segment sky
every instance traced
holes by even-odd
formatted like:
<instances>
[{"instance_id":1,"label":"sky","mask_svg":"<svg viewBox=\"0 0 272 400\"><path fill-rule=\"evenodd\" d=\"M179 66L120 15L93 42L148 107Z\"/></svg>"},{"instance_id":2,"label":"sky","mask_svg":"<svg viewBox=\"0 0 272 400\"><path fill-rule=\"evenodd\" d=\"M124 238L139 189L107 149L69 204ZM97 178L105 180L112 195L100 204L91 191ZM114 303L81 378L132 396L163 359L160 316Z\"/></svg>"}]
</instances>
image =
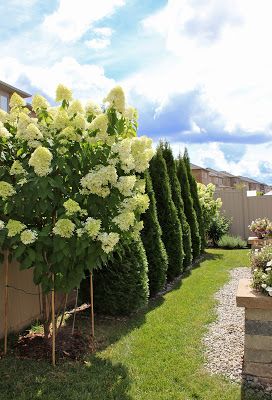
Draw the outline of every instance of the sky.
<instances>
[{"instance_id":1,"label":"sky","mask_svg":"<svg viewBox=\"0 0 272 400\"><path fill-rule=\"evenodd\" d=\"M193 164L228 171L234 174L247 176L272 184L272 55L271 48L272 26L271 22L272 0L66 0L10 0L0 3L1 22L0 27L0 79L32 94L41 93L54 103L55 88L60 82L72 88L75 97L84 101L92 99L100 103L111 88L118 84L125 88L127 103L137 108L139 113L139 134L152 137L155 144L161 139L167 140L171 143L176 155L187 147Z\"/></svg>"}]
</instances>

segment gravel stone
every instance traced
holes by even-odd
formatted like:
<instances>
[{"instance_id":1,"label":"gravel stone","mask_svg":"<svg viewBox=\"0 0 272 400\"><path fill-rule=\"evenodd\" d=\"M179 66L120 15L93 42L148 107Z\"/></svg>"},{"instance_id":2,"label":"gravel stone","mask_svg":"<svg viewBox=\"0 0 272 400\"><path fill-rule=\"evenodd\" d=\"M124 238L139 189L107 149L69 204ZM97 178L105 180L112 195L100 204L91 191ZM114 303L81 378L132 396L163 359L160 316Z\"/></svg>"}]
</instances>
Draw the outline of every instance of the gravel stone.
<instances>
[{"instance_id":1,"label":"gravel stone","mask_svg":"<svg viewBox=\"0 0 272 400\"><path fill-rule=\"evenodd\" d=\"M245 278L251 278L251 273L250 268L243 267L230 270L231 280L216 293L215 298L218 302L216 309L217 316L217 320L212 323L208 326L208 331L203 340L205 348L205 359L206 357L205 368L212 374L220 374L235 382L241 382L242 378L242 365L244 349L244 309L236 307L236 294L239 280Z\"/></svg>"}]
</instances>

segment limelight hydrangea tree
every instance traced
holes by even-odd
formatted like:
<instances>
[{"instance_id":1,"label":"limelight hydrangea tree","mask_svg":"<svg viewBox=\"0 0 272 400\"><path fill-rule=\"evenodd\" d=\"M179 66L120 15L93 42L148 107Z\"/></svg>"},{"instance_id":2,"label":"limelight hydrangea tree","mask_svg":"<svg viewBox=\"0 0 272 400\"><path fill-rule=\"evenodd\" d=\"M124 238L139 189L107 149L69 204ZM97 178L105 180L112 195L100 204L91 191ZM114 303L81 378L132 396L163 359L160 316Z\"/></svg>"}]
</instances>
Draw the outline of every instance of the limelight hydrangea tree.
<instances>
[{"instance_id":1,"label":"limelight hydrangea tree","mask_svg":"<svg viewBox=\"0 0 272 400\"><path fill-rule=\"evenodd\" d=\"M41 284L44 294L53 289L68 292L74 287L78 286L84 275L85 270L91 270L102 265L110 255L113 250L117 250L120 243L138 235L143 226L139 216L148 208L149 201L141 175L148 167L153 154L151 138L143 137L136 137L137 127L137 112L131 107L126 107L123 90L119 87L112 89L105 99L103 110L96 104L90 101L85 107L77 100L73 100L72 91L60 84L56 92L56 100L60 105L52 108L40 94L33 97L32 105L33 113L26 107L23 99L15 93L11 98L9 114L0 109L0 248L8 249L15 259L19 261L22 269L33 268L35 284Z\"/></svg>"}]
</instances>

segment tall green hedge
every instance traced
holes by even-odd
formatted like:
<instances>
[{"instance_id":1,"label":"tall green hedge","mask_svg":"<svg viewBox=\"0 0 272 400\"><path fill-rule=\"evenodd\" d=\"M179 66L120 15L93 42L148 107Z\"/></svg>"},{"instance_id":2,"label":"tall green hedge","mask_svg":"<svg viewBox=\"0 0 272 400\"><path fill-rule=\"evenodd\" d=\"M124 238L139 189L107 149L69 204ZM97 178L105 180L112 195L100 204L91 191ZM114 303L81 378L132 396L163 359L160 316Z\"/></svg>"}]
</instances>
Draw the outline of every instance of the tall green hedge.
<instances>
[{"instance_id":1,"label":"tall green hedge","mask_svg":"<svg viewBox=\"0 0 272 400\"><path fill-rule=\"evenodd\" d=\"M197 217L194 207L189 183L188 179L187 170L183 159L180 155L177 161L177 176L180 184L182 199L183 197L185 215L190 226L191 232L193 259L199 256L201 248L201 240L199 232L199 228L198 224Z\"/></svg>"},{"instance_id":2,"label":"tall green hedge","mask_svg":"<svg viewBox=\"0 0 272 400\"><path fill-rule=\"evenodd\" d=\"M183 260L184 256L182 244L182 233L181 226L176 208L172 199L170 184L165 161L162 155L162 151L159 147L156 153L150 163L150 167L149 169L155 194L159 222L162 230L162 239L165 246L168 257L168 262L167 279L170 280L179 275L183 269Z\"/></svg>"},{"instance_id":3,"label":"tall green hedge","mask_svg":"<svg viewBox=\"0 0 272 400\"><path fill-rule=\"evenodd\" d=\"M150 200L150 204L148 209L142 216L144 227L141 233L142 240L145 248L148 264L148 268L149 288L151 297L163 288L166 281L166 274L168 266L168 259L164 244L161 237L162 233L158 219L155 195L153 190L152 183L149 173L146 173L145 180L146 178L146 192L148 195Z\"/></svg>"},{"instance_id":4,"label":"tall green hedge","mask_svg":"<svg viewBox=\"0 0 272 400\"><path fill-rule=\"evenodd\" d=\"M199 227L199 232L201 239L201 251L204 251L205 247L205 233L203 217L202 210L199 199L196 180L195 179L192 173L189 155L187 149L185 149L184 156L184 161L187 171L188 178L192 196L194 208L196 213Z\"/></svg>"},{"instance_id":5,"label":"tall green hedge","mask_svg":"<svg viewBox=\"0 0 272 400\"><path fill-rule=\"evenodd\" d=\"M136 311L147 304L149 294L148 283L148 265L144 247L141 240L135 240L129 244L124 245L122 257L115 253L112 260L100 270L94 271L94 304L95 312L108 315L128 315Z\"/></svg>"},{"instance_id":6,"label":"tall green hedge","mask_svg":"<svg viewBox=\"0 0 272 400\"><path fill-rule=\"evenodd\" d=\"M172 197L177 210L182 229L183 247L184 252L185 256L184 255L183 265L184 269L188 269L191 264L192 260L192 252L191 231L190 227L187 221L186 216L184 212L184 205L183 200L181 194L181 190L179 181L177 177L177 170L176 165L170 144L166 142L160 144L162 152L164 158L166 163L170 182Z\"/></svg>"}]
</instances>

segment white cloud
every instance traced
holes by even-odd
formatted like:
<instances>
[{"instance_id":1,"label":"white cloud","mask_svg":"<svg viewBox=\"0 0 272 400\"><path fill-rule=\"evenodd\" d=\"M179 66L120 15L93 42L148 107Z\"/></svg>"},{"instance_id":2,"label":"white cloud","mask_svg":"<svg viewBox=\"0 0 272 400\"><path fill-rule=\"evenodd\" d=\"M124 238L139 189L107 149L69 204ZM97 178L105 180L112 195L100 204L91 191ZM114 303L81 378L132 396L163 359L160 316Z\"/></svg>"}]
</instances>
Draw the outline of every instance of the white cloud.
<instances>
[{"instance_id":1,"label":"white cloud","mask_svg":"<svg viewBox=\"0 0 272 400\"><path fill-rule=\"evenodd\" d=\"M103 37L111 37L113 33L113 29L112 29L108 27L101 27L99 28L94 28L93 31L95 34L100 35Z\"/></svg>"},{"instance_id":2,"label":"white cloud","mask_svg":"<svg viewBox=\"0 0 272 400\"><path fill-rule=\"evenodd\" d=\"M90 40L84 42L88 48L98 49L102 49L108 47L110 44L110 40L108 39L97 38L93 39Z\"/></svg>"},{"instance_id":3,"label":"white cloud","mask_svg":"<svg viewBox=\"0 0 272 400\"><path fill-rule=\"evenodd\" d=\"M76 0L78 1L70 0L60 0L60 2L57 10L50 15L46 16L42 25L43 29L50 34L55 35L63 42L72 42L81 38L87 31L91 29L94 23L100 21L104 18L113 14L117 8L122 6L125 4L125 0Z\"/></svg>"},{"instance_id":4,"label":"white cloud","mask_svg":"<svg viewBox=\"0 0 272 400\"><path fill-rule=\"evenodd\" d=\"M254 177L266 183L272 183L272 179L271 176L264 175L260 170L259 164L265 160L271 160L272 145L263 144L255 145L246 145L245 153L238 162L228 161L225 156L223 151L220 149L220 145L216 143L211 143L207 144L194 144L186 145L189 151L191 162L204 167L211 167L217 170L223 170L239 176L239 175L251 177ZM183 154L185 147L185 143L173 143L172 146L174 153L177 157L179 153Z\"/></svg>"},{"instance_id":5,"label":"white cloud","mask_svg":"<svg viewBox=\"0 0 272 400\"><path fill-rule=\"evenodd\" d=\"M73 57L66 57L48 67L25 65L14 58L6 57L1 59L0 70L1 79L16 86L16 82L23 77L27 79L31 85L39 90L41 90L49 96L54 99L56 86L60 83L65 84L73 90L75 97L79 98L83 100L92 99L99 102L111 88L115 85L115 81L105 76L103 68L96 65L84 64L79 64Z\"/></svg>"},{"instance_id":6,"label":"white cloud","mask_svg":"<svg viewBox=\"0 0 272 400\"><path fill-rule=\"evenodd\" d=\"M250 132L255 131L266 131L271 125L272 118L271 109L272 87L271 73L272 67L272 54L269 50L272 33L271 15L272 11L272 4L270 0L263 0L260 4L259 0L242 0L238 2L231 0L227 2L215 0L169 0L167 5L161 10L143 21L143 26L147 34L165 46L165 54L132 76L126 79L124 83L128 89L133 90L153 101L160 107L162 103L166 104L166 99L177 93L184 93L194 90L200 90L207 107L220 115L225 122L225 129L235 132L238 127L242 130Z\"/></svg>"}]
</instances>

